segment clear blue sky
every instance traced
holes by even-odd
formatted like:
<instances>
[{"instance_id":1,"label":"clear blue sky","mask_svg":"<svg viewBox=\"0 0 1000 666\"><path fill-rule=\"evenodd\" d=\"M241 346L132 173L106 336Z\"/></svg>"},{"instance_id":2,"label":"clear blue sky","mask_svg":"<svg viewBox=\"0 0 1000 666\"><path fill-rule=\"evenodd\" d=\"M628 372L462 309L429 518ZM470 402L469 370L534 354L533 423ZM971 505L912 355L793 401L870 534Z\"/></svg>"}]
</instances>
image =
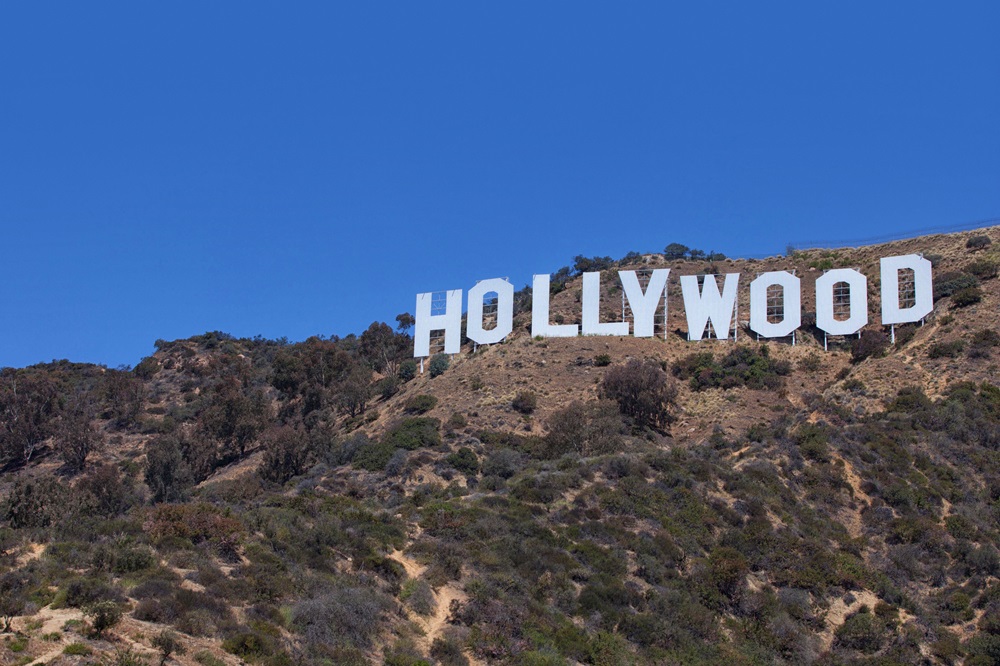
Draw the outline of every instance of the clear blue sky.
<instances>
[{"instance_id":1,"label":"clear blue sky","mask_svg":"<svg viewBox=\"0 0 1000 666\"><path fill-rule=\"evenodd\" d=\"M1000 3L586 2L97 3L24 1L0 3L0 240L0 366L60 359L132 365L153 351L152 342L215 330L298 340L313 334L346 334L412 309L416 292L471 287L477 279L507 276L520 288L534 272L554 271L578 254L621 256L630 250L657 251L672 241L729 254L781 252L794 240L857 238L1000 217Z\"/></svg>"}]
</instances>

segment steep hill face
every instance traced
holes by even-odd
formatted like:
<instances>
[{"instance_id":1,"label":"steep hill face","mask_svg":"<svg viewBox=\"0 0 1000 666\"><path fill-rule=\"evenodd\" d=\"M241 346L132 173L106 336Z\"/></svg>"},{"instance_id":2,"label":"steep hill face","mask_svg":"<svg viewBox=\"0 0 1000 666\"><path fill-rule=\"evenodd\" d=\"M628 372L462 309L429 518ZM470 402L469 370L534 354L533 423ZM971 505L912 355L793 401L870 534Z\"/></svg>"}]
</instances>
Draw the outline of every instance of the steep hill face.
<instances>
[{"instance_id":1,"label":"steep hill face","mask_svg":"<svg viewBox=\"0 0 1000 666\"><path fill-rule=\"evenodd\" d=\"M764 260L668 261L659 255L631 256L603 274L602 317L621 319L622 300L615 269L670 268L667 323L653 340L622 337L531 338L529 310L521 308L506 342L463 352L416 372L409 337L377 323L359 336L289 343L212 334L157 345L158 351L129 372L63 362L0 372L3 472L0 478L0 615L11 630L0 645L0 663L159 660L216 666L221 663L552 664L797 663L1000 663L1000 406L999 227L852 249L807 251ZM894 346L878 323L880 257L920 252L934 263L936 307L922 325L897 327ZM738 339L689 342L677 275L740 273ZM833 267L855 267L868 277L870 325L861 338L825 340L813 323L815 278ZM804 323L795 340L757 341L746 327L749 281L770 270L793 270L802 280ZM569 271L550 296L553 321L579 322L581 281Z\"/></svg>"}]
</instances>

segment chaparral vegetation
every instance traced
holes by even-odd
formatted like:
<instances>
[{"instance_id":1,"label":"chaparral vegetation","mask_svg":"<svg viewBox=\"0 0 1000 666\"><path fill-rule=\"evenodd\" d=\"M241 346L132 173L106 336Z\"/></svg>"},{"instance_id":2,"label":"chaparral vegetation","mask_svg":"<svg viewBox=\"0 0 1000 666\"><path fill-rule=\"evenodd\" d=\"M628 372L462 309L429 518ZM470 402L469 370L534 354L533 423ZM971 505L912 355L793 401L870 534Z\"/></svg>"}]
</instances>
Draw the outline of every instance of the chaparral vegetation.
<instances>
[{"instance_id":1,"label":"chaparral vegetation","mask_svg":"<svg viewBox=\"0 0 1000 666\"><path fill-rule=\"evenodd\" d=\"M879 256L925 251L935 269L935 310L923 323L884 330L875 317L860 337L824 339L803 300L803 326L796 340L757 340L741 320L738 340L688 342L685 330L657 328L655 338L532 338L529 290L517 292L513 334L497 344L413 362L410 314L344 338L316 337L297 343L214 333L156 344L156 352L131 369L59 361L0 373L0 666L52 663L254 665L675 664L1000 664L1000 326L996 244L999 228L856 249L799 251L786 257L740 261L670 243L666 255L631 252L623 259L578 257L550 283L553 322L578 316L582 271L667 266L681 275L794 269L815 279L823 262L856 266L875 276ZM604 317L622 300L619 288L602 285Z\"/></svg>"}]
</instances>

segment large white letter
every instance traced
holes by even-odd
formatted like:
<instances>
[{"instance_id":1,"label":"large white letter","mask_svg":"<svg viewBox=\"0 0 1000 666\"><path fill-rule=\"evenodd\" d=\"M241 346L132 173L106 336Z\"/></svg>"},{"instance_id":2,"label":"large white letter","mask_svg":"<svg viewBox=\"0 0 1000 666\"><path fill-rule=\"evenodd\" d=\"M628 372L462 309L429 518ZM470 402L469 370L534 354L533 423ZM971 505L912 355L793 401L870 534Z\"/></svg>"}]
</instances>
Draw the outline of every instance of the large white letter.
<instances>
[{"instance_id":1,"label":"large white letter","mask_svg":"<svg viewBox=\"0 0 1000 666\"><path fill-rule=\"evenodd\" d=\"M633 315L633 336L638 337L652 337L654 333L654 320L655 314L665 289L670 269L654 269L649 279L645 293L643 293L635 271L620 271L619 274L628 303ZM666 320L666 302L664 301L665 312L663 316Z\"/></svg>"},{"instance_id":2,"label":"large white letter","mask_svg":"<svg viewBox=\"0 0 1000 666\"><path fill-rule=\"evenodd\" d=\"M445 333L445 353L454 354L460 352L461 338L461 328L462 290L447 290L445 310L442 314L432 315L432 302L433 292L418 294L416 300L416 308L414 342L414 357L424 357L430 355L430 331L443 329Z\"/></svg>"},{"instance_id":3,"label":"large white letter","mask_svg":"<svg viewBox=\"0 0 1000 666\"><path fill-rule=\"evenodd\" d=\"M867 278L854 269L835 269L827 272L816 280L816 323L819 328L833 335L850 335L857 332L868 323L867 300ZM838 321L834 316L834 300L833 287L842 281L848 285L848 295L850 307L850 317L843 321Z\"/></svg>"},{"instance_id":4,"label":"large white letter","mask_svg":"<svg viewBox=\"0 0 1000 666\"><path fill-rule=\"evenodd\" d=\"M737 296L739 274L726 274L721 296L714 275L705 275L701 293L699 295L698 276L680 276L690 340L700 340L707 324L710 319L718 338L727 339Z\"/></svg>"},{"instance_id":5,"label":"large white letter","mask_svg":"<svg viewBox=\"0 0 1000 666\"><path fill-rule=\"evenodd\" d=\"M775 271L761 274L750 284L750 328L763 337L783 337L789 335L801 325L801 294L800 279L786 271ZM769 322L768 317L768 303L767 290L774 285L782 287L783 317L782 322Z\"/></svg>"},{"instance_id":6,"label":"large white letter","mask_svg":"<svg viewBox=\"0 0 1000 666\"><path fill-rule=\"evenodd\" d=\"M532 296L532 336L553 337L574 337L578 335L578 328L576 324L553 325L549 323L549 308L550 278L549 274L533 275Z\"/></svg>"},{"instance_id":7,"label":"large white letter","mask_svg":"<svg viewBox=\"0 0 1000 666\"><path fill-rule=\"evenodd\" d=\"M907 323L919 321L933 310L932 266L930 261L916 254L900 256L895 256L881 259L881 285L882 319L883 325ZM908 307L901 309L899 299L899 270L910 269L914 275L914 303Z\"/></svg>"},{"instance_id":8,"label":"large white letter","mask_svg":"<svg viewBox=\"0 0 1000 666\"><path fill-rule=\"evenodd\" d=\"M583 277L582 316L582 335L621 336L627 336L629 331L628 321L600 323L600 272L584 272Z\"/></svg>"},{"instance_id":9,"label":"large white letter","mask_svg":"<svg viewBox=\"0 0 1000 666\"><path fill-rule=\"evenodd\" d=\"M467 337L480 344L490 344L502 341L512 330L514 289L512 284L501 278L496 278L478 282L468 293ZM494 291L497 295L497 319L496 326L490 330L484 330L483 325L483 313L484 295Z\"/></svg>"}]
</instances>

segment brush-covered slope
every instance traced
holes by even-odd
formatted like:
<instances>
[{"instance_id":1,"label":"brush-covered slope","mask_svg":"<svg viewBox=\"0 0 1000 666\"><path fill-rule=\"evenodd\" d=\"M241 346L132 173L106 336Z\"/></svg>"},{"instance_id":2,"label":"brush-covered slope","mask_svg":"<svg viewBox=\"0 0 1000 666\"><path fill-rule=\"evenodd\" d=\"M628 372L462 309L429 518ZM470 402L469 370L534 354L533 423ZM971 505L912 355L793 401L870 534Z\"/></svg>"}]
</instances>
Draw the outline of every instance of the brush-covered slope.
<instances>
[{"instance_id":1,"label":"brush-covered slope","mask_svg":"<svg viewBox=\"0 0 1000 666\"><path fill-rule=\"evenodd\" d=\"M261 664L831 664L1000 664L1000 421L998 228L851 249L817 250L757 261L693 261L632 254L605 273L602 311L612 320L622 311L614 268L671 267L666 338L531 339L530 313L521 305L508 341L434 362L434 372L415 373L410 337L377 323L359 336L290 343L213 334L157 344L157 352L130 371L61 362L0 372L0 629L0 664L108 663ZM878 258L920 251L935 263L936 308L924 325L898 328L895 346L874 323L859 340L834 340L828 352L810 321L813 282L825 267L857 267L869 278L871 321L878 321ZM741 272L740 319L746 319L747 287L757 272L793 268L802 279L806 321L795 342L758 342L741 326L738 341L687 342L677 274ZM581 282L571 269L553 284L552 318L578 322Z\"/></svg>"}]
</instances>

